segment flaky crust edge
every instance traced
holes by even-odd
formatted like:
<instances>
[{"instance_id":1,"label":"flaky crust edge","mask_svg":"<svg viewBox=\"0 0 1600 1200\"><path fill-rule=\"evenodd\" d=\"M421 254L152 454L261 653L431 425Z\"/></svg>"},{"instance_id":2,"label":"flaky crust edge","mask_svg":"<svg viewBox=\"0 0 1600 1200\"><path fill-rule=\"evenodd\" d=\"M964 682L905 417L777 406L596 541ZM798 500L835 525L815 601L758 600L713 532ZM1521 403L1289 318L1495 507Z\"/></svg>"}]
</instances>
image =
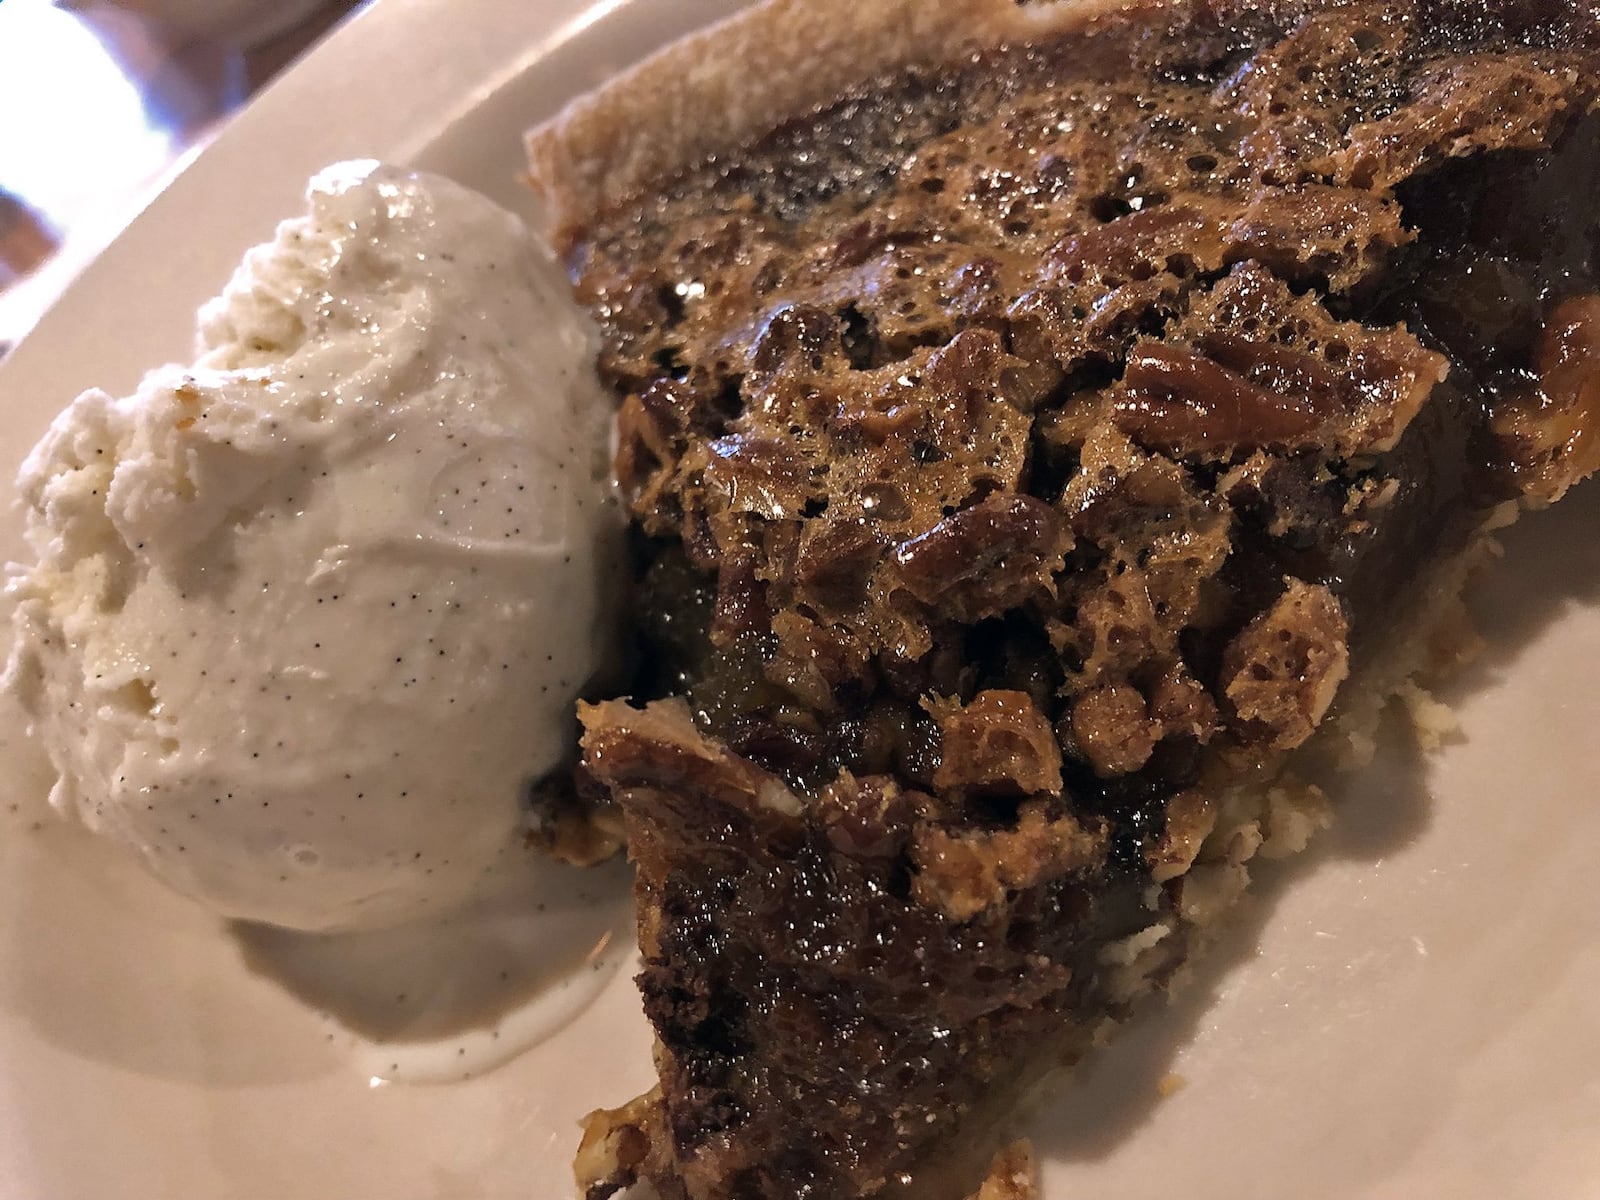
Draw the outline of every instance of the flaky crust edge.
<instances>
[{"instance_id":1,"label":"flaky crust edge","mask_svg":"<svg viewBox=\"0 0 1600 1200\"><path fill-rule=\"evenodd\" d=\"M1075 28L1101 15L1149 6L1149 0L1059 0L1021 5L1015 0L765 0L655 53L596 91L576 98L554 118L530 130L525 137L529 181L546 202L551 231L568 232L668 176L711 155L744 145L784 121L826 104L881 73L907 66L951 61L968 45L997 43Z\"/></svg>"}]
</instances>

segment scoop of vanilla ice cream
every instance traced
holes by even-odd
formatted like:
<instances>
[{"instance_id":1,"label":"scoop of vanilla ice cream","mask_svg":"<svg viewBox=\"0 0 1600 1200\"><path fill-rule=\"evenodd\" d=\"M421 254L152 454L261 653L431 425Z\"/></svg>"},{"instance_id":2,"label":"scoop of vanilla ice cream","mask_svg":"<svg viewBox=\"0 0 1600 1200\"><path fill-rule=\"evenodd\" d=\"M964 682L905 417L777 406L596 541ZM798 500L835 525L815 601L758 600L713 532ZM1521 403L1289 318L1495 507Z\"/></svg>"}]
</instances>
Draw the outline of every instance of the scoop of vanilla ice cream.
<instances>
[{"instance_id":1,"label":"scoop of vanilla ice cream","mask_svg":"<svg viewBox=\"0 0 1600 1200\"><path fill-rule=\"evenodd\" d=\"M595 334L569 296L558 262L514 216L454 182L365 162L334 166L310 183L307 212L249 254L222 296L202 309L197 363L153 371L130 397L88 391L59 416L18 479L36 563L11 582L15 641L8 673L60 775L51 801L95 831L133 846L155 874L224 915L310 930L384 927L460 901L519 844L520 801L530 781L560 764L570 747L573 699L604 658L621 520L606 482L607 407L594 374Z\"/></svg>"}]
</instances>

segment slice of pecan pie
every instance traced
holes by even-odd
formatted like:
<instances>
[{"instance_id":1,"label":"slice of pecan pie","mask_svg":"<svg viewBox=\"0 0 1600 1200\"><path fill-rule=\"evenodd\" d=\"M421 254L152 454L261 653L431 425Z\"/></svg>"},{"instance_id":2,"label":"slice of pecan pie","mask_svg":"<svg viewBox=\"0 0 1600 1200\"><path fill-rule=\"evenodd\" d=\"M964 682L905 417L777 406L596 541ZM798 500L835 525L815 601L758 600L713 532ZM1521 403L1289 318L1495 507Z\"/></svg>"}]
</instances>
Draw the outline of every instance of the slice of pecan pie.
<instances>
[{"instance_id":1,"label":"slice of pecan pie","mask_svg":"<svg viewBox=\"0 0 1600 1200\"><path fill-rule=\"evenodd\" d=\"M590 1198L648 1177L668 1198L859 1197L957 1186L956 1159L986 1160L1010 1104L1178 972L1212 918L1244 889L1252 856L1295 851L1326 817L1322 797L1284 767L1319 744L1360 745L1380 707L1440 650L1467 565L1492 530L1600 466L1600 17L1579 0L1293 0L1021 5L1010 0L773 0L647 64L530 137L533 176L552 201L580 295L604 329L603 370L620 403L619 475L635 514L642 651L635 698L584 710L586 782L624 813L638 878L643 1003L657 1033L658 1091L590 1121L578 1169Z\"/></svg>"}]
</instances>

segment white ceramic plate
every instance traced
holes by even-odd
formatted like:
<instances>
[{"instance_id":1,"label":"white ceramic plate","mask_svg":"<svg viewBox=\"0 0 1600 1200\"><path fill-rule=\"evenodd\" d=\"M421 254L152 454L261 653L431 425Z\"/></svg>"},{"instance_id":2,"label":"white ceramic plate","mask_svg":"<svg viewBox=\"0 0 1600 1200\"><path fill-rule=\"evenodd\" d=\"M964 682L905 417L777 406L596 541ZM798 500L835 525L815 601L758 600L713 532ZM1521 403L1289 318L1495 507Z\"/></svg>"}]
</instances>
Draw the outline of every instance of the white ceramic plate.
<instances>
[{"instance_id":1,"label":"white ceramic plate","mask_svg":"<svg viewBox=\"0 0 1600 1200\"><path fill-rule=\"evenodd\" d=\"M1351 787L1336 828L1308 855L1267 880L1175 1006L1146 1014L1036 1122L1049 1196L1340 1197L1579 1200L1600 1196L1600 913L1589 884L1600 853L1600 757L1592 754L1600 708L1600 490L1589 487L1508 538L1509 552L1478 589L1492 651L1459 689L1465 740L1426 762L1401 752ZM46 776L7 708L0 731L0 1200L286 1200L555 1200L572 1192L568 1164L580 1113L631 1097L649 1081L648 1034L625 976L560 1035L502 1069L466 1083L372 1089L347 1040L273 984L249 974L223 930L42 811ZM220 287L240 253L298 207L305 176L332 159L368 155L444 171L526 212L517 180L520 129L668 38L738 7L737 0L386 0L337 33L258 101L97 261L0 370L0 470L8 475L57 409L88 384L126 389L149 364L186 354L194 306ZM20 553L15 517L0 520L0 556Z\"/></svg>"}]
</instances>

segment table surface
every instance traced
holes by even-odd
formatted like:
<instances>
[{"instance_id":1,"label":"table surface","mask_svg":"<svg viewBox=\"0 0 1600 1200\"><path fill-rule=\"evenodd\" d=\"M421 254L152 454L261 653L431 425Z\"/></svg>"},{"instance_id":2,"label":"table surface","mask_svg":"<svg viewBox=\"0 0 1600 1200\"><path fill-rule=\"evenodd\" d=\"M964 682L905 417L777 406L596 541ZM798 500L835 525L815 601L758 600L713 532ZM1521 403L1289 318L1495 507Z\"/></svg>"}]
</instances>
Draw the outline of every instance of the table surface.
<instances>
[{"instance_id":1,"label":"table surface","mask_svg":"<svg viewBox=\"0 0 1600 1200\"><path fill-rule=\"evenodd\" d=\"M8 120L0 145L0 357L20 338L78 273L250 96L360 5L364 0L330 0L293 28L247 46L186 38L181 31L140 14L141 5L78 0L69 6L45 0L7 0L0 8L0 112L26 115L26 120Z\"/></svg>"}]
</instances>

